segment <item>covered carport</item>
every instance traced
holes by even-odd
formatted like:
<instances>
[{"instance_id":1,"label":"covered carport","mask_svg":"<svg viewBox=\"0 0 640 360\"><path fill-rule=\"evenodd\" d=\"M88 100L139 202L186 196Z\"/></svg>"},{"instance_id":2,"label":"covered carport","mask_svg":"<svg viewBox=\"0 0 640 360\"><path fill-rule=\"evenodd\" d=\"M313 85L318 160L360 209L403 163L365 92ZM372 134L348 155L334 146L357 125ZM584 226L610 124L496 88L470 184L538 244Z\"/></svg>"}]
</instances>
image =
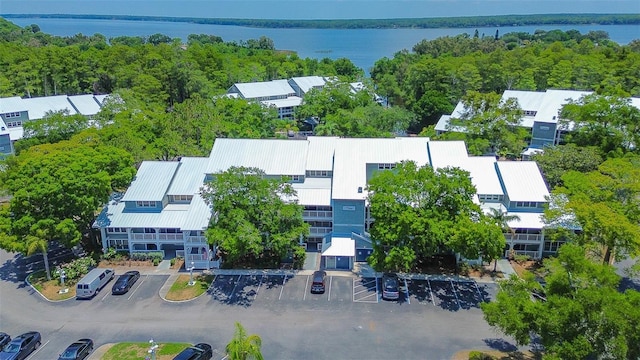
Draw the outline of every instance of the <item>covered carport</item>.
<instances>
[{"instance_id":1,"label":"covered carport","mask_svg":"<svg viewBox=\"0 0 640 360\"><path fill-rule=\"evenodd\" d=\"M347 237L332 237L330 242L326 242L323 244L322 259L322 264L325 269L329 269L352 270L355 256L355 240Z\"/></svg>"}]
</instances>

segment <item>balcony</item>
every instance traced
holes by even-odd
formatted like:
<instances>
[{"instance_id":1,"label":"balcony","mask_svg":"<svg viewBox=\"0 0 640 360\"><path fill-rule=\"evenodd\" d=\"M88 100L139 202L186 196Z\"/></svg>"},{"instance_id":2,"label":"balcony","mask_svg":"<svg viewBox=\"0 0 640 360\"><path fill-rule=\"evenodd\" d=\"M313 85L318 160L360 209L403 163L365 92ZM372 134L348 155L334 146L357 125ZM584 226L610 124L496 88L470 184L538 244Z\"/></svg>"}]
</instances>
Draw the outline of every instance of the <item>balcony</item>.
<instances>
[{"instance_id":1,"label":"balcony","mask_svg":"<svg viewBox=\"0 0 640 360\"><path fill-rule=\"evenodd\" d=\"M188 244L207 244L207 240L205 236L188 236L186 242Z\"/></svg>"},{"instance_id":2,"label":"balcony","mask_svg":"<svg viewBox=\"0 0 640 360\"><path fill-rule=\"evenodd\" d=\"M158 234L150 233L132 233L132 239L135 241L170 242L168 243L183 242L183 233L156 233Z\"/></svg>"},{"instance_id":3,"label":"balcony","mask_svg":"<svg viewBox=\"0 0 640 360\"><path fill-rule=\"evenodd\" d=\"M306 220L331 220L333 216L333 215L332 211L320 211L310 210L307 210L303 211L303 218Z\"/></svg>"},{"instance_id":4,"label":"balcony","mask_svg":"<svg viewBox=\"0 0 640 360\"><path fill-rule=\"evenodd\" d=\"M310 227L310 231L309 235L312 236L322 236L328 234L332 232L332 228L326 228L314 227Z\"/></svg>"},{"instance_id":5,"label":"balcony","mask_svg":"<svg viewBox=\"0 0 640 360\"><path fill-rule=\"evenodd\" d=\"M505 233L504 235L508 243L509 242L523 242L538 243L542 241L543 239L543 235L541 234L519 234Z\"/></svg>"}]
</instances>

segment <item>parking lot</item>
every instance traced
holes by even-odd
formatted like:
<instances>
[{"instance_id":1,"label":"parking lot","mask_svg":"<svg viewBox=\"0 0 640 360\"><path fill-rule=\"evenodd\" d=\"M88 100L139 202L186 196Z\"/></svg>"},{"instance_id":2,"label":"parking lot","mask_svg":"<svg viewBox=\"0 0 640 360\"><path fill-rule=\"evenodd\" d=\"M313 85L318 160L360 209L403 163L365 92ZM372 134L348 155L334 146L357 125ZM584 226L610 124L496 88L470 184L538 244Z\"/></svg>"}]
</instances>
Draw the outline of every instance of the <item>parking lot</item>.
<instances>
[{"instance_id":1,"label":"parking lot","mask_svg":"<svg viewBox=\"0 0 640 360\"><path fill-rule=\"evenodd\" d=\"M496 284L480 284L472 280L464 279L400 279L400 298L396 301L382 301L380 278L343 276L326 276L326 291L322 294L314 294L310 293L311 275L257 275L217 275L209 288L208 293L212 302L230 305L247 307L260 304L289 304L293 303L335 306L337 304L368 304L391 303L419 306L432 306L451 311L478 308L480 303L488 301L496 294Z\"/></svg>"}]
</instances>

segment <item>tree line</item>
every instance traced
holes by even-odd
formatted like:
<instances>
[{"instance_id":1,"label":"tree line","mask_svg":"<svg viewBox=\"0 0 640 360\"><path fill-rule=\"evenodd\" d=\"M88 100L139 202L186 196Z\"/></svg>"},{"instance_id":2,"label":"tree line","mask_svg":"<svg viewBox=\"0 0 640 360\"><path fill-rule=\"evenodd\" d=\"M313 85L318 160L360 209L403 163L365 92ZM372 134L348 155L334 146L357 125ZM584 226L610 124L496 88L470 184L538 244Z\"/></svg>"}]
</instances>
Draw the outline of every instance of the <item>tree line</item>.
<instances>
[{"instance_id":1,"label":"tree line","mask_svg":"<svg viewBox=\"0 0 640 360\"><path fill-rule=\"evenodd\" d=\"M122 15L94 15L72 14L3 14L5 18L20 18L24 17L33 18L91 19L112 20L182 22L202 24L245 26L265 28L305 28L328 29L373 29L396 28L455 28L478 27L523 26L530 25L587 25L591 24L612 25L631 25L640 23L640 14L542 14L457 17L412 18L380 19L335 19L331 20L261 19L179 17Z\"/></svg>"}]
</instances>

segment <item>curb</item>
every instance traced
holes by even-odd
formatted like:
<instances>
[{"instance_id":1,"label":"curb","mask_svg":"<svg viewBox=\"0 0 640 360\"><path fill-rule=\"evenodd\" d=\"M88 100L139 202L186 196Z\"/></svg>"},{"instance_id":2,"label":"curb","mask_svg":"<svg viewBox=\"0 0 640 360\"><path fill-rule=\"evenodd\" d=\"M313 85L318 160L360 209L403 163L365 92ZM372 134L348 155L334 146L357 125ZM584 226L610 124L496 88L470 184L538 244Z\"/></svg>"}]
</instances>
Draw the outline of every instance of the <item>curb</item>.
<instances>
[{"instance_id":1,"label":"curb","mask_svg":"<svg viewBox=\"0 0 640 360\"><path fill-rule=\"evenodd\" d=\"M39 291L30 283L29 278L32 274L29 274L24 280L27 285L37 293L44 299L49 302L53 303L57 303L67 301L74 299L75 299L75 297L71 297L67 299L56 300L52 300L43 295L40 291Z\"/></svg>"},{"instance_id":2,"label":"curb","mask_svg":"<svg viewBox=\"0 0 640 360\"><path fill-rule=\"evenodd\" d=\"M193 301L199 298L208 293L211 286L213 282L209 285L206 291L199 295L193 298L184 300L172 300L166 299L166 296L171 287L175 282L180 275L180 273L176 273L169 276L169 277L162 286L159 291L159 295L162 300L169 303L185 303ZM201 274L203 273L205 272L201 272ZM215 276L214 279L215 281Z\"/></svg>"}]
</instances>

